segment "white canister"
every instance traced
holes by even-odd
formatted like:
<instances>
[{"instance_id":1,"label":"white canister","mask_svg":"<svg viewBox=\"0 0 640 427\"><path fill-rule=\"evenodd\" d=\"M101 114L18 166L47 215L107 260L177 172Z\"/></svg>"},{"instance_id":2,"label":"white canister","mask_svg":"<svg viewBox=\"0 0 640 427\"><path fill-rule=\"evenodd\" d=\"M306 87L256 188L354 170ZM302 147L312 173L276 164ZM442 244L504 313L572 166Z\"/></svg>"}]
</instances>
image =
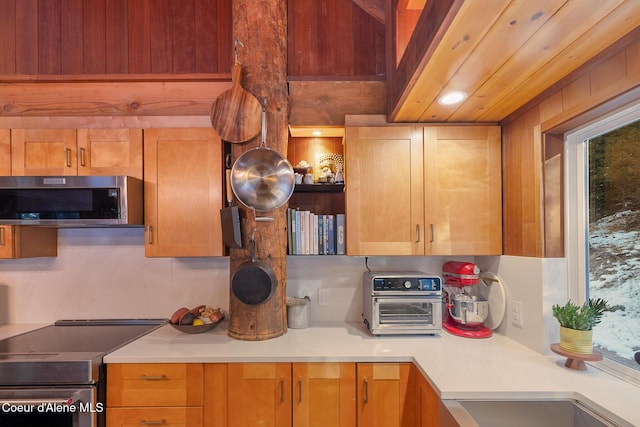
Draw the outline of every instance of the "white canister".
<instances>
[{"instance_id":1,"label":"white canister","mask_svg":"<svg viewBox=\"0 0 640 427\"><path fill-rule=\"evenodd\" d=\"M287 297L286 303L287 307L287 324L289 328L296 329L308 328L310 319L309 306L310 298L306 296L303 298L297 298Z\"/></svg>"}]
</instances>

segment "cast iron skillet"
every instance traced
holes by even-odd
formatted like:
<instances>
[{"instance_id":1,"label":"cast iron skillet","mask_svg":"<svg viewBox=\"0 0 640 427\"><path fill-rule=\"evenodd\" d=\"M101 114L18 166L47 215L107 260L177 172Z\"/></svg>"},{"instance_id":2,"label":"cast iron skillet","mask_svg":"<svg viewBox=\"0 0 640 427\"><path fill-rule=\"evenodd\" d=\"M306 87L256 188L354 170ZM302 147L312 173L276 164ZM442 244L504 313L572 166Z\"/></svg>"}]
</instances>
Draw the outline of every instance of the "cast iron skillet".
<instances>
[{"instance_id":1,"label":"cast iron skillet","mask_svg":"<svg viewBox=\"0 0 640 427\"><path fill-rule=\"evenodd\" d=\"M251 261L245 263L240 266L233 275L231 287L234 294L242 303L253 305L263 303L271 298L277 286L278 282L273 269L267 264L256 259L256 245L254 235L252 234L249 245Z\"/></svg>"}]
</instances>

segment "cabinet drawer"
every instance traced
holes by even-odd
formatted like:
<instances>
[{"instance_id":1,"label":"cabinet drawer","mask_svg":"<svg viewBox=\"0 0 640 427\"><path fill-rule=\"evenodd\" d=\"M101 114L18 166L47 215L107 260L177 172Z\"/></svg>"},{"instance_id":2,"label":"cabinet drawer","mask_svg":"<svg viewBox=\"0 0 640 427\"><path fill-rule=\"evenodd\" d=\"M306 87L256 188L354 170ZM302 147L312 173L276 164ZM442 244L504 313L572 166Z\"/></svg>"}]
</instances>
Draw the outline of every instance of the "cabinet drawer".
<instances>
[{"instance_id":1,"label":"cabinet drawer","mask_svg":"<svg viewBox=\"0 0 640 427\"><path fill-rule=\"evenodd\" d=\"M203 370L202 364L108 364L107 369L107 408L122 407L175 406L202 406Z\"/></svg>"},{"instance_id":2,"label":"cabinet drawer","mask_svg":"<svg viewBox=\"0 0 640 427\"><path fill-rule=\"evenodd\" d=\"M202 408L198 407L189 407L185 408L173 407L147 407L143 408L107 408L106 421L107 427L136 426L151 426L176 427L180 426L185 427L198 427L202 426Z\"/></svg>"}]
</instances>

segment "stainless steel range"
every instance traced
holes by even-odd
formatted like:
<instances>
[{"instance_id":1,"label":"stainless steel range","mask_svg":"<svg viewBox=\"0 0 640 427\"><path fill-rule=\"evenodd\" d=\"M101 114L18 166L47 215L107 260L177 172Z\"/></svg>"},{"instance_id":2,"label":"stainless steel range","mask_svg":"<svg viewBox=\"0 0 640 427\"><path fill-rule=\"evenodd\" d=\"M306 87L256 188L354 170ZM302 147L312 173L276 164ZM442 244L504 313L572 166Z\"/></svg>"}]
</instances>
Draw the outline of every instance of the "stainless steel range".
<instances>
[{"instance_id":1,"label":"stainless steel range","mask_svg":"<svg viewBox=\"0 0 640 427\"><path fill-rule=\"evenodd\" d=\"M440 332L442 327L442 279L437 275L429 274L417 271L399 272L374 272L368 271L363 273L363 314L364 322L371 333L376 335L391 334L434 334Z\"/></svg>"},{"instance_id":2,"label":"stainless steel range","mask_svg":"<svg viewBox=\"0 0 640 427\"><path fill-rule=\"evenodd\" d=\"M86 427L105 426L106 369L102 361L103 356L166 323L166 319L105 319L101 320L63 320L42 328L5 339L0 341L0 426Z\"/></svg>"}]
</instances>

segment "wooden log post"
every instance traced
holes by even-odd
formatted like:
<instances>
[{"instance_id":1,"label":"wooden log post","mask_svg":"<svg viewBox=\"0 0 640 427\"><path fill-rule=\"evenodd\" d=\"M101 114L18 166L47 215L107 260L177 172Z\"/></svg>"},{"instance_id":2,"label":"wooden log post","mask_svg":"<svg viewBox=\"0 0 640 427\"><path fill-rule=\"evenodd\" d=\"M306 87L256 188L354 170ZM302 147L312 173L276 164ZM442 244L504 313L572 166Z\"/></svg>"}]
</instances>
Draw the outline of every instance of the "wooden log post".
<instances>
[{"instance_id":1,"label":"wooden log post","mask_svg":"<svg viewBox=\"0 0 640 427\"><path fill-rule=\"evenodd\" d=\"M267 124L266 147L277 151L286 157L288 140L288 119L289 103L287 85L287 0L233 0L233 38L240 41L244 46L238 46L238 61L243 65L244 79L243 87L261 101L266 98L267 108ZM249 240L254 229L258 260L268 264L274 271L278 284L273 296L263 303L251 305L241 302L230 289L230 319L228 335L235 339L255 341L273 338L287 333L286 310L286 255L287 243L286 212L287 204L271 212L257 213L237 202L241 212L241 229L243 237L243 248L230 250L230 280L243 263L250 261ZM234 162L243 152L261 145L261 135L247 143L231 145ZM273 221L255 221L255 215L273 217Z\"/></svg>"}]
</instances>

